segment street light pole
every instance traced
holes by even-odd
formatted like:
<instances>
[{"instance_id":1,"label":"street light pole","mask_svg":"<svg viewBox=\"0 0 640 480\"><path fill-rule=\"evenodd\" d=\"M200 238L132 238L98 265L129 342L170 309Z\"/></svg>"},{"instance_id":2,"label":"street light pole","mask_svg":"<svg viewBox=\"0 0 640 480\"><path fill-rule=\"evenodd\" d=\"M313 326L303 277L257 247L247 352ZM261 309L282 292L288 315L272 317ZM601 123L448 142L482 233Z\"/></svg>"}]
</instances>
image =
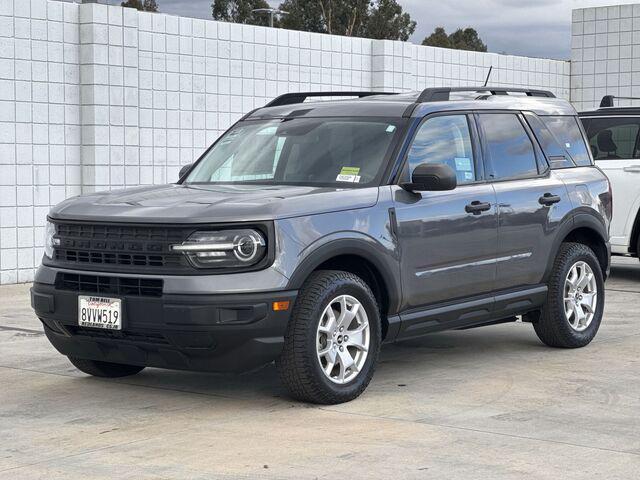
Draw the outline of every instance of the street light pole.
<instances>
[{"instance_id":1,"label":"street light pole","mask_svg":"<svg viewBox=\"0 0 640 480\"><path fill-rule=\"evenodd\" d=\"M269 26L272 27L274 26L274 17L277 15L286 15L290 13L288 12L273 8L261 8L259 9L253 9L252 12L255 13L268 13L269 15Z\"/></svg>"}]
</instances>

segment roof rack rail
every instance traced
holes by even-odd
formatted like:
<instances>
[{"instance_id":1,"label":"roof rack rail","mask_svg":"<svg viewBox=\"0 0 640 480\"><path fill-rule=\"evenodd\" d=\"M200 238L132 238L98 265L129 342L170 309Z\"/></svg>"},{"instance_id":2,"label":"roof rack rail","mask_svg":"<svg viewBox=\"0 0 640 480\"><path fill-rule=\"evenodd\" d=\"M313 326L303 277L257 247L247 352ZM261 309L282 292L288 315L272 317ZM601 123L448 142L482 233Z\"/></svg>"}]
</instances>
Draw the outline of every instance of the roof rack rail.
<instances>
[{"instance_id":1,"label":"roof rack rail","mask_svg":"<svg viewBox=\"0 0 640 480\"><path fill-rule=\"evenodd\" d=\"M608 108L615 107L614 103L614 99L631 100L640 100L640 97L618 96L611 95L607 95L602 98L600 105L600 108Z\"/></svg>"},{"instance_id":2,"label":"roof rack rail","mask_svg":"<svg viewBox=\"0 0 640 480\"><path fill-rule=\"evenodd\" d=\"M317 92L307 92L287 93L279 96L274 99L265 106L266 107L283 106L302 103L308 98L313 97L356 97L360 98L377 95L395 95L398 93L382 92L375 92L371 91L367 92L363 91L358 92L344 91L333 91L321 92L315 91Z\"/></svg>"},{"instance_id":3,"label":"roof rack rail","mask_svg":"<svg viewBox=\"0 0 640 480\"><path fill-rule=\"evenodd\" d=\"M529 89L523 88L495 87L448 87L428 88L423 90L416 101L416 103L420 103L442 101L449 101L451 92L468 92L489 93L492 95L507 95L511 92L516 93L524 93L528 96L554 98L556 97L552 92L544 90Z\"/></svg>"}]
</instances>

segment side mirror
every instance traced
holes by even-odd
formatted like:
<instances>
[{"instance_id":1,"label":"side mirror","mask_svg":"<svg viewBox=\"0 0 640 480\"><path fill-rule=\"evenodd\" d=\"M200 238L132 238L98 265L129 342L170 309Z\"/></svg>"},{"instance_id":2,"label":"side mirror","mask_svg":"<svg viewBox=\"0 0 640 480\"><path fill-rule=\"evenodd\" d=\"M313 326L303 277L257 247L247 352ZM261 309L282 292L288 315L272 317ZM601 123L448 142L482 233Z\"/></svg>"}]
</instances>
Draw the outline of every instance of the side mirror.
<instances>
[{"instance_id":1,"label":"side mirror","mask_svg":"<svg viewBox=\"0 0 640 480\"><path fill-rule=\"evenodd\" d=\"M457 177L456 173L449 165L443 164L430 164L424 163L417 166L412 173L411 183L402 185L403 188L413 191L446 191L455 189L457 186Z\"/></svg>"},{"instance_id":2,"label":"side mirror","mask_svg":"<svg viewBox=\"0 0 640 480\"><path fill-rule=\"evenodd\" d=\"M189 164L182 167L179 172L179 179L183 178L184 176L189 170L192 166L194 164Z\"/></svg>"}]
</instances>

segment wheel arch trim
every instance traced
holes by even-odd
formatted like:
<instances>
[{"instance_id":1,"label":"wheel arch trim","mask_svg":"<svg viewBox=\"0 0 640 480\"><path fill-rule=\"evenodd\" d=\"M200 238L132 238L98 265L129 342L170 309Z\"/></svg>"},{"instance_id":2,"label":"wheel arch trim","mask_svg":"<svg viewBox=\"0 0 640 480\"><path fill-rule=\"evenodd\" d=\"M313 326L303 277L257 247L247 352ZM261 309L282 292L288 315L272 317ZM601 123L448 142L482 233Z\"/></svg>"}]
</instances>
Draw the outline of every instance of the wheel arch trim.
<instances>
[{"instance_id":1,"label":"wheel arch trim","mask_svg":"<svg viewBox=\"0 0 640 480\"><path fill-rule=\"evenodd\" d=\"M308 253L298 265L288 281L287 289L299 289L312 272L324 263L334 258L347 255L363 258L376 269L387 293L389 302L388 315L393 315L398 312L401 302L401 287L399 275L399 265L391 251L381 252L382 245L365 235L356 237L330 240L318 245L307 248ZM396 263L396 269L392 263Z\"/></svg>"},{"instance_id":2,"label":"wheel arch trim","mask_svg":"<svg viewBox=\"0 0 640 480\"><path fill-rule=\"evenodd\" d=\"M607 276L610 265L610 258L609 235L606 227L603 221L594 213L581 212L576 214L570 219L564 222L559 229L551 251L552 255L550 255L544 277L546 283L549 279L554 263L562 244L572 233L584 228L594 233L606 248L607 252L606 265L604 264L603 275Z\"/></svg>"}]
</instances>

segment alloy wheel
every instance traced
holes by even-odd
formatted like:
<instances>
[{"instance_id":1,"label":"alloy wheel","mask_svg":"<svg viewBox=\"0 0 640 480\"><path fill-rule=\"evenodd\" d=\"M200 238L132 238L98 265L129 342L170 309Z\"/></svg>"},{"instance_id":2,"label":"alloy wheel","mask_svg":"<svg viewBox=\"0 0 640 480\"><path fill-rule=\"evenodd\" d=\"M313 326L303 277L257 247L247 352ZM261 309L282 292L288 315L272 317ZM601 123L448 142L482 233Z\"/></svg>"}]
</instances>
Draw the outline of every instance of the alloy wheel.
<instances>
[{"instance_id":1,"label":"alloy wheel","mask_svg":"<svg viewBox=\"0 0 640 480\"><path fill-rule=\"evenodd\" d=\"M342 295L333 299L323 311L317 330L316 341L317 357L323 372L328 379L337 384L346 384L355 378L361 371L367 358L370 341L369 321L364 307L354 296Z\"/></svg>"},{"instance_id":2,"label":"alloy wheel","mask_svg":"<svg viewBox=\"0 0 640 480\"><path fill-rule=\"evenodd\" d=\"M576 331L581 332L587 329L591 323L595 315L598 301L598 290L596 278L590 266L585 261L579 261L572 266L568 273L565 281L564 296L564 302L565 316L571 327Z\"/></svg>"}]
</instances>

